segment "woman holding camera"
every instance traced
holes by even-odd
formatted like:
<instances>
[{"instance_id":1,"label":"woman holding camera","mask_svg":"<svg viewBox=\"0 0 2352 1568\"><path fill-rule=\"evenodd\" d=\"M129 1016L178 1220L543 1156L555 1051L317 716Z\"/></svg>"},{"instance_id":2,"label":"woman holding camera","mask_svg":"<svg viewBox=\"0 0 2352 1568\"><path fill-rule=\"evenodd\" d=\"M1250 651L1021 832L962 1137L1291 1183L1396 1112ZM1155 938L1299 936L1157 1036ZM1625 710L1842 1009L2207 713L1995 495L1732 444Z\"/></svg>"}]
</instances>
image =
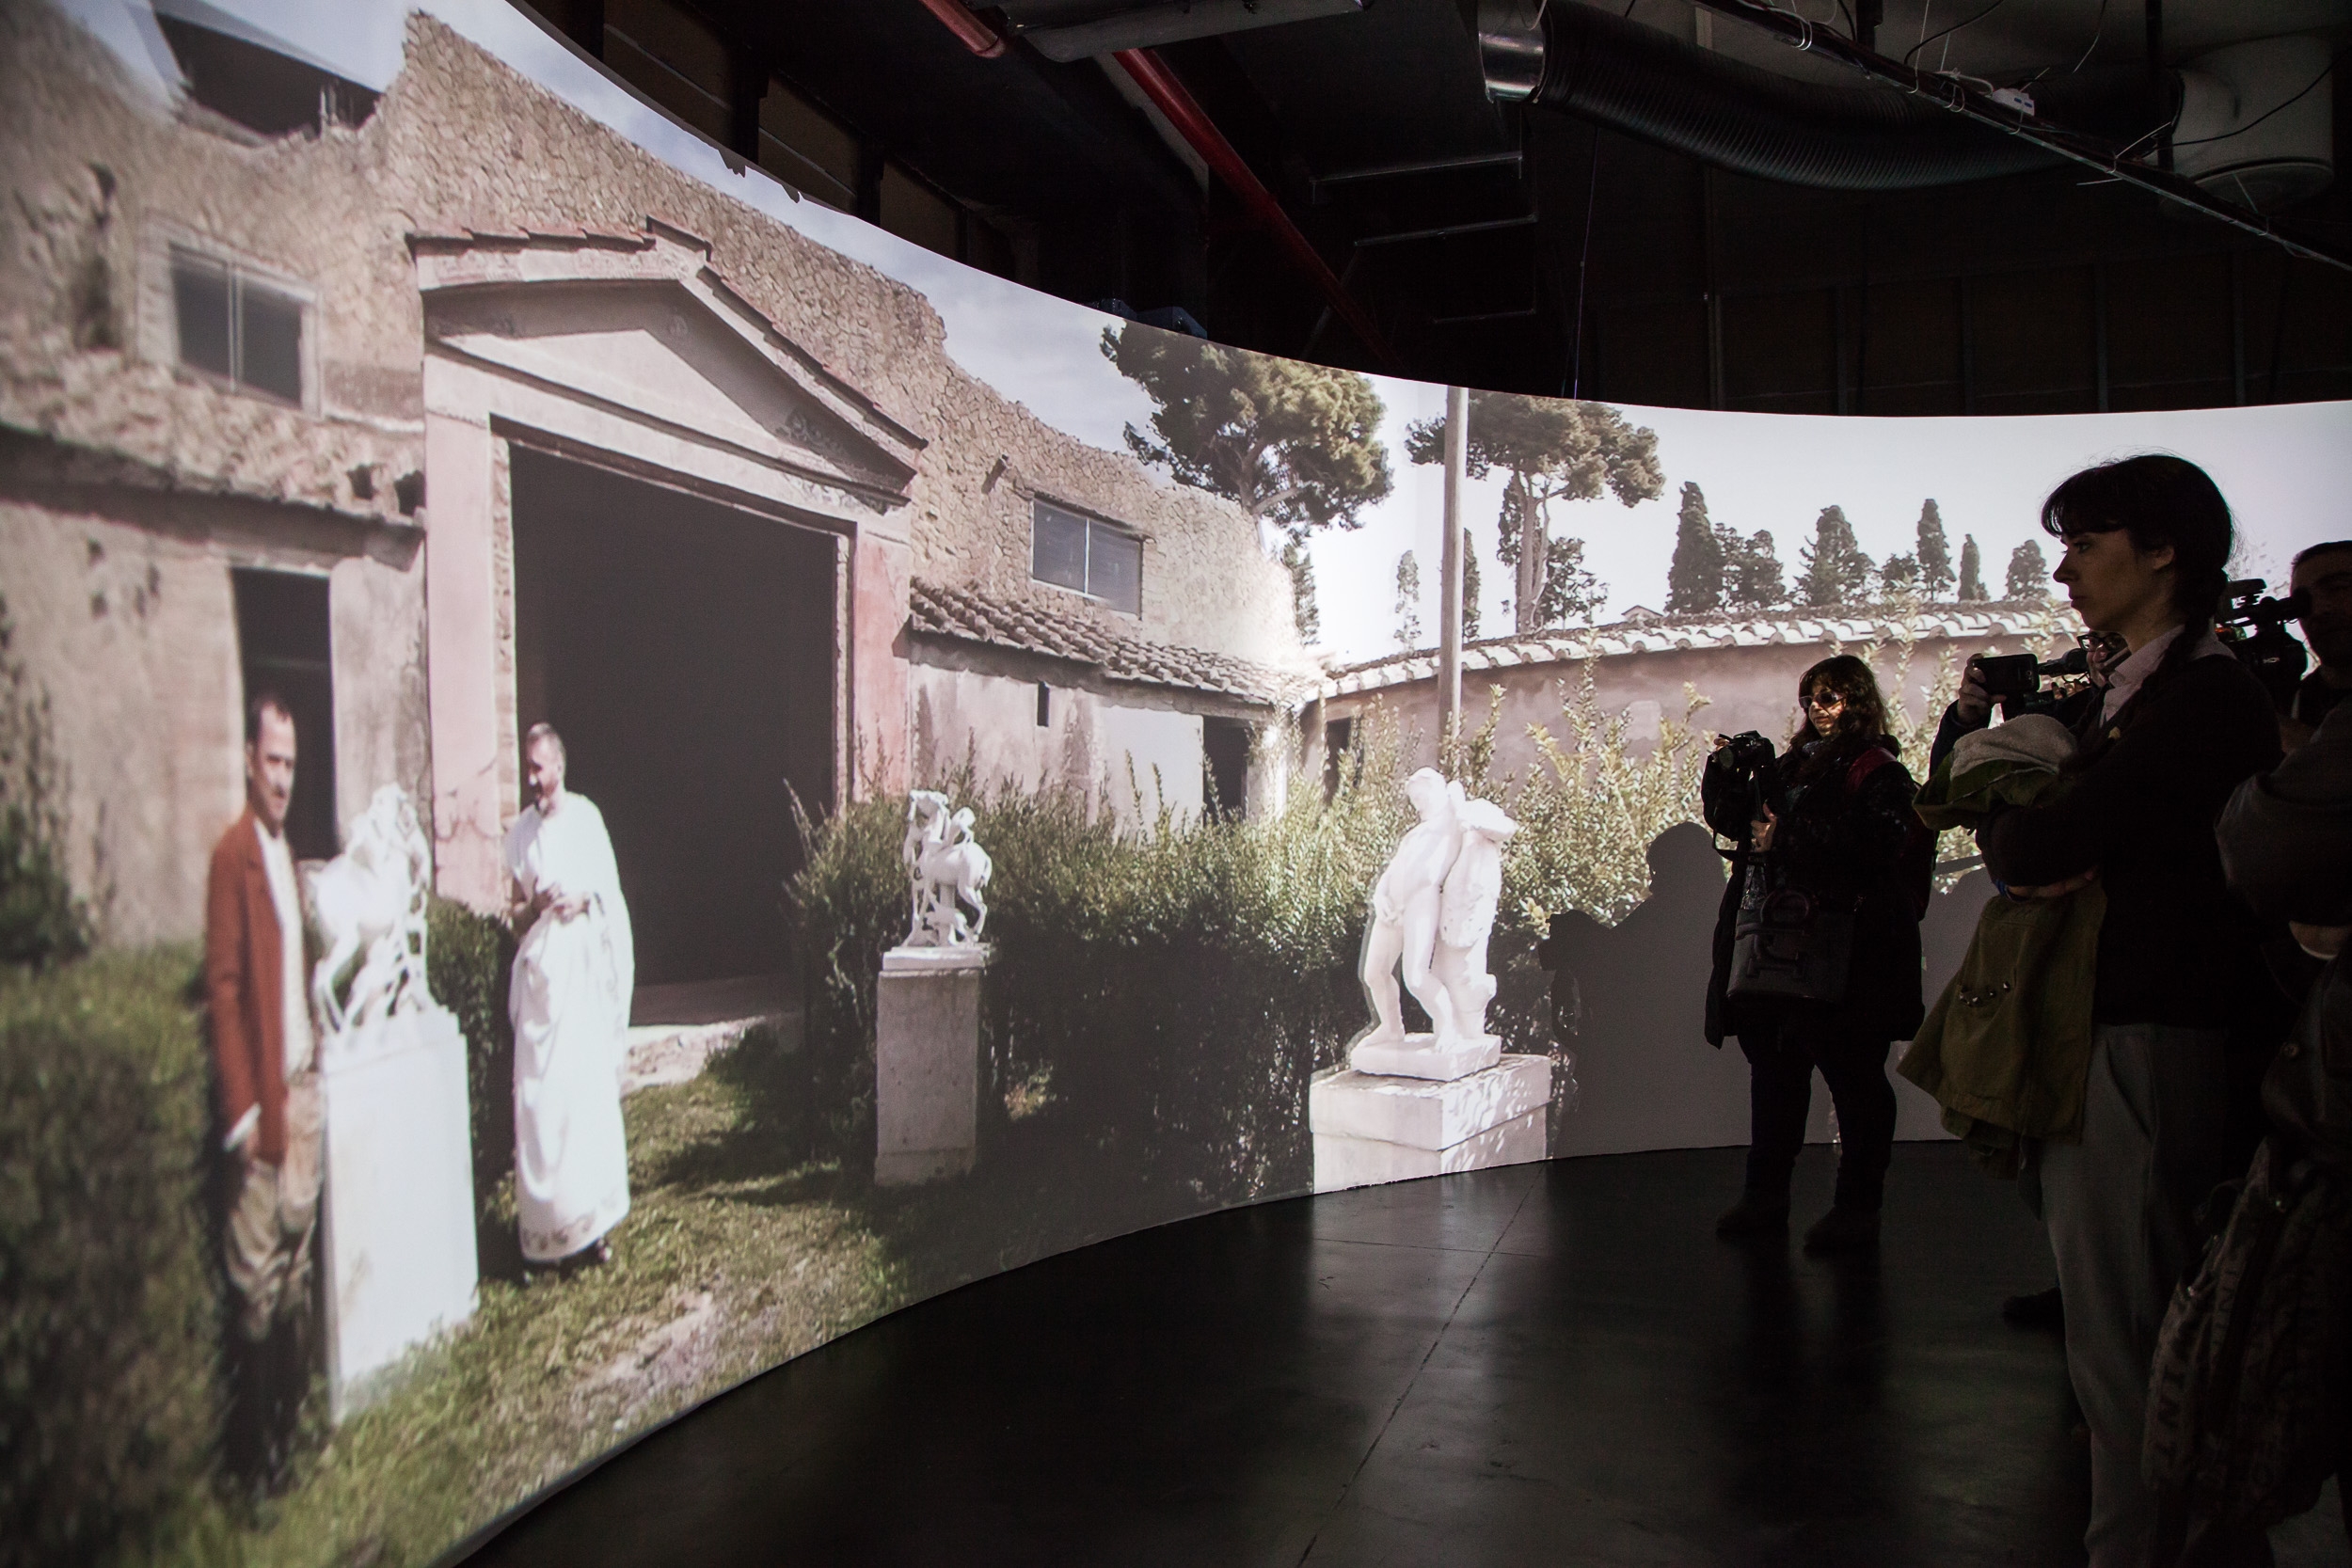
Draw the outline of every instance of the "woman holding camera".
<instances>
[{"instance_id":1,"label":"woman holding camera","mask_svg":"<svg viewBox=\"0 0 2352 1568\"><path fill-rule=\"evenodd\" d=\"M1840 655L1812 666L1799 684L1804 719L1786 758L1772 764L1760 736L1726 740L1711 756L1701 784L1708 824L1739 845L1717 926L1708 1006L1709 1042L1735 1033L1751 1067L1751 1142L1742 1197L1716 1225L1730 1239L1786 1234L1793 1166L1804 1141L1813 1070L1819 1067L1836 1105L1842 1144L1833 1208L1805 1233L1808 1253L1863 1250L1874 1245L1898 1107L1884 1067L1892 1041L1914 1034L1922 1019L1920 914L1908 867L1918 829L1913 804L1917 786L1898 759L1882 694L1866 662ZM1749 868L1756 864L1853 919L1842 997L1834 1003L1765 1001L1729 994L1737 926Z\"/></svg>"},{"instance_id":2,"label":"woman holding camera","mask_svg":"<svg viewBox=\"0 0 2352 1568\"><path fill-rule=\"evenodd\" d=\"M2263 686L2213 632L2233 536L2229 506L2204 471L2180 458L2151 453L2086 469L2061 483L2043 504L2042 527L2065 545L2055 577L2090 629L2121 637L2127 648L2100 701L2082 716L2070 788L2047 803L1997 812L1979 832L1989 870L2010 897L2057 896L2098 878L2108 895L2094 975L2092 1050L2080 1142L2042 1144L2023 1177L2048 1229L2061 1281L2070 1374L2092 1437L2092 1515L2086 1541L2092 1568L2142 1561L2149 1550L2155 1506L2139 1475L2145 1401L2157 1327L2191 1255L2192 1212L2229 1170L2227 1025L2262 994L2258 927L2227 890L2215 836L2217 816L2241 780L2272 768L2280 756L2277 719Z\"/></svg>"}]
</instances>

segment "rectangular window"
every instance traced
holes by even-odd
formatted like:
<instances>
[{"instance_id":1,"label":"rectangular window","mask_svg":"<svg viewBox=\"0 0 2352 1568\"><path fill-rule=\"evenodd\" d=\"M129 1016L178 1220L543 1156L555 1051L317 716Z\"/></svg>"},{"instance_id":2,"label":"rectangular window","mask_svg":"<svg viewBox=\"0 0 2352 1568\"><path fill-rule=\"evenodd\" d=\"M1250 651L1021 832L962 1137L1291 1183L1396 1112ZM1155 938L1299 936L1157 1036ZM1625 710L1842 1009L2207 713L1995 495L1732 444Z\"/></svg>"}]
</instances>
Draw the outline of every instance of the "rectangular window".
<instances>
[{"instance_id":1,"label":"rectangular window","mask_svg":"<svg viewBox=\"0 0 2352 1568\"><path fill-rule=\"evenodd\" d=\"M1051 689L1047 683L1041 681L1037 684L1036 702L1036 723L1038 727L1051 727Z\"/></svg>"},{"instance_id":2,"label":"rectangular window","mask_svg":"<svg viewBox=\"0 0 2352 1568\"><path fill-rule=\"evenodd\" d=\"M1036 580L1075 591L1129 614L1139 614L1143 547L1142 539L1116 527L1039 499L1033 505L1032 575Z\"/></svg>"},{"instance_id":3,"label":"rectangular window","mask_svg":"<svg viewBox=\"0 0 2352 1568\"><path fill-rule=\"evenodd\" d=\"M302 398L302 341L304 308L301 301L257 279L231 263L175 249L172 258L172 285L180 362L244 388L298 404Z\"/></svg>"}]
</instances>

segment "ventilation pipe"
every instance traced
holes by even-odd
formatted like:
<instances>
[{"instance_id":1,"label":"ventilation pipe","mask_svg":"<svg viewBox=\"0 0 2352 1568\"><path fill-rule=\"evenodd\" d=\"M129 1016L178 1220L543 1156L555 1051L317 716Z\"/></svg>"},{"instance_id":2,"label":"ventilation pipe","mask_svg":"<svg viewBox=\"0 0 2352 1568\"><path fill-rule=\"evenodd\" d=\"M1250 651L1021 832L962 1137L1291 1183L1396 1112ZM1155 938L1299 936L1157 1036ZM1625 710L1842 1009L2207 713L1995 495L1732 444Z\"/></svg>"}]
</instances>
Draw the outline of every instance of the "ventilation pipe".
<instances>
[{"instance_id":1,"label":"ventilation pipe","mask_svg":"<svg viewBox=\"0 0 2352 1568\"><path fill-rule=\"evenodd\" d=\"M2171 136L2175 170L2217 195L2266 213L2309 198L2331 183L2334 166L2332 71L2339 51L2324 38L2294 35L2228 46L2191 62L2181 71L2181 111Z\"/></svg>"},{"instance_id":2,"label":"ventilation pipe","mask_svg":"<svg viewBox=\"0 0 2352 1568\"><path fill-rule=\"evenodd\" d=\"M1926 188L2054 166L2061 158L2024 138L1998 135L1926 98L1869 86L1844 87L1796 80L1688 43L1643 24L1567 0L1538 8L1528 0L1484 0L1480 13L1481 50L1491 97L1524 99L1742 175L1817 188L1871 191ZM2072 129L2132 138L2162 121L2169 108L2151 103L2145 73L2133 70L2034 85L2037 113Z\"/></svg>"},{"instance_id":3,"label":"ventilation pipe","mask_svg":"<svg viewBox=\"0 0 2352 1568\"><path fill-rule=\"evenodd\" d=\"M1799 82L1733 61L1572 0L1531 7L1529 0L1477 0L1481 48L1492 98L1537 102L1735 172L1791 183L1847 190L1917 189L2071 162L2278 245L2293 255L2352 271L2352 253L2331 240L2285 229L2248 203L2231 179L2241 171L2210 168L2203 182L2135 155L2182 115L2185 87L2177 74L2132 72L2137 88L2109 73L2055 76L2032 84L2030 94L1913 68L1768 0L1692 0L1706 12L1735 17L1793 47L1852 69L1873 85L1856 89ZM2254 132L2255 111L2239 112L2240 130ZM2306 101L2325 87L2325 73L2309 82ZM1531 72L1530 56L1539 49L1542 69ZM2195 139L2175 132L2174 146Z\"/></svg>"}]
</instances>

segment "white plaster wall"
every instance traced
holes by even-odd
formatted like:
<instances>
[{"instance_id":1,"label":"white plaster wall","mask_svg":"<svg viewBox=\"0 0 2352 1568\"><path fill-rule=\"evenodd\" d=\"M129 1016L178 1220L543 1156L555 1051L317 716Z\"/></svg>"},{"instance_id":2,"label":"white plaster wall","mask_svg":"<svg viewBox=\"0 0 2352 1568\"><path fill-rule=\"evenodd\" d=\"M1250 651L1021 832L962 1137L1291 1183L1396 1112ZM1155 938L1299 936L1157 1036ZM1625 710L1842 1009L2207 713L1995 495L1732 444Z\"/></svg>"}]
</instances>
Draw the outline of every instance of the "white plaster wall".
<instances>
[{"instance_id":1,"label":"white plaster wall","mask_svg":"<svg viewBox=\"0 0 2352 1568\"><path fill-rule=\"evenodd\" d=\"M100 917L104 937L135 944L200 934L209 849L243 805L241 689L229 570L200 546L97 515L0 502L0 584L13 626L10 653L28 671L31 698L46 700L56 753L62 760L69 877Z\"/></svg>"},{"instance_id":2,"label":"white plaster wall","mask_svg":"<svg viewBox=\"0 0 2352 1568\"><path fill-rule=\"evenodd\" d=\"M1106 798L1121 824L1141 825L1153 820L1163 803L1182 815L1197 816L1202 805L1202 722L1200 716L1168 708L1121 703L1087 690L1052 687L1048 725L1036 723L1037 684L1006 676L920 665L914 667L913 777L917 784L936 782L970 761L981 785L1069 786Z\"/></svg>"},{"instance_id":3,"label":"white plaster wall","mask_svg":"<svg viewBox=\"0 0 2352 1568\"><path fill-rule=\"evenodd\" d=\"M1088 697L1099 737L1098 752L1110 777L1114 798L1123 821L1134 809L1128 780L1130 764L1145 821L1154 817L1163 803L1184 816L1197 818L1203 805L1203 725L1200 716L1173 711L1118 706Z\"/></svg>"}]
</instances>

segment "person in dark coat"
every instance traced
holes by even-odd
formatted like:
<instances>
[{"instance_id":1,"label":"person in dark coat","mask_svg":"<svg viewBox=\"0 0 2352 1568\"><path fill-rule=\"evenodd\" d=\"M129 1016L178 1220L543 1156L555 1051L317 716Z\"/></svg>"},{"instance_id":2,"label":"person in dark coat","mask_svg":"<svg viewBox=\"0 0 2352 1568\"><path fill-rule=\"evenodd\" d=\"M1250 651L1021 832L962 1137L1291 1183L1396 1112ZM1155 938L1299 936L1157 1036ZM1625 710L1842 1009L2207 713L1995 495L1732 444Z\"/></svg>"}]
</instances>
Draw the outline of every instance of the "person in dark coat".
<instances>
[{"instance_id":1,"label":"person in dark coat","mask_svg":"<svg viewBox=\"0 0 2352 1568\"><path fill-rule=\"evenodd\" d=\"M2080 1141L2042 1143L2020 1177L2044 1220L2059 1271L2070 1375L2091 1435L2092 1506L2086 1544L2091 1568L2145 1561L2155 1524L2155 1500L2140 1476L2144 1413L2155 1338L2173 1287L2194 1256L2193 1211L2233 1169L2231 1045L2233 1022L2267 1006L2273 991L2259 955L2264 927L2227 887L2214 830L2222 807L2244 779L2269 770L2280 757L2278 718L2263 684L2213 633L2234 532L2228 505L2204 471L2177 457L2151 453L2089 468L2061 483L2045 501L2042 526L2066 546L2055 577L2090 629L2121 635L2128 647L2098 705L2084 715L2068 790L2048 802L1997 811L1978 832L1988 868L2009 896L2058 895L2097 877L2108 893L2093 985L2093 1040Z\"/></svg>"},{"instance_id":2,"label":"person in dark coat","mask_svg":"<svg viewBox=\"0 0 2352 1568\"><path fill-rule=\"evenodd\" d=\"M1805 1248L1816 1254L1874 1247L1898 1109L1884 1068L1893 1040L1911 1037L1923 1019L1920 921L1926 888L1915 887L1922 846L1932 847L1912 808L1917 786L1900 762L1875 677L1862 658L1838 655L1808 669L1799 686L1804 719L1780 768L1781 803L1759 800L1735 771L1728 741L1711 756L1701 784L1708 825L1738 846L1718 917L1708 1004L1709 1043L1736 1035L1751 1068L1751 1142L1742 1197L1717 1223L1718 1233L1731 1239L1783 1234L1788 1227L1792 1171L1804 1141L1813 1070L1819 1067L1836 1109L1842 1145L1833 1208L1805 1233ZM1749 866L1765 857L1795 887L1854 909L1853 936L1844 998L1835 1005L1760 1003L1728 997L1738 914Z\"/></svg>"}]
</instances>

